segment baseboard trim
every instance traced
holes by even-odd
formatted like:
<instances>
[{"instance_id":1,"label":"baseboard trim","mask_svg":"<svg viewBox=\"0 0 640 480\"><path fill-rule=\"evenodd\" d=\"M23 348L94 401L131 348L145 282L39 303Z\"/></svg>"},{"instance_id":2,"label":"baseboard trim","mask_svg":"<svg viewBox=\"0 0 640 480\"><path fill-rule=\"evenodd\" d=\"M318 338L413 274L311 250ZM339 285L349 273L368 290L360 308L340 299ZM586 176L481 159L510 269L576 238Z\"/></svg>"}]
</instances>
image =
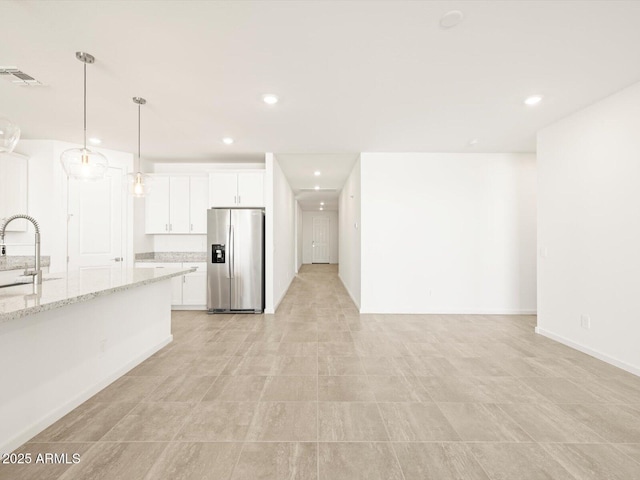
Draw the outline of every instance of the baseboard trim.
<instances>
[{"instance_id":1,"label":"baseboard trim","mask_svg":"<svg viewBox=\"0 0 640 480\"><path fill-rule=\"evenodd\" d=\"M536 333L546 337L570 347L581 352L603 361L637 376L640 376L640 368L636 367L625 362L593 349L546 330L536 326L535 331Z\"/></svg>"},{"instance_id":2,"label":"baseboard trim","mask_svg":"<svg viewBox=\"0 0 640 480\"><path fill-rule=\"evenodd\" d=\"M55 409L45 416L28 427L17 435L0 445L0 453L11 452L23 444L67 414L135 367L155 353L173 341L173 336L169 335L166 339L141 354L105 378L93 385L65 404Z\"/></svg>"},{"instance_id":3,"label":"baseboard trim","mask_svg":"<svg viewBox=\"0 0 640 480\"><path fill-rule=\"evenodd\" d=\"M354 297L352 293L346 284L339 272L338 276L343 286L351 299L356 306L359 312L362 313L360 310L361 310L360 304Z\"/></svg>"},{"instance_id":4,"label":"baseboard trim","mask_svg":"<svg viewBox=\"0 0 640 480\"><path fill-rule=\"evenodd\" d=\"M369 311L361 310L360 314L373 314L406 315L524 315L537 315L537 310L486 310L476 309L462 310L458 309L454 310L439 309L441 310L419 311L404 312L392 311Z\"/></svg>"},{"instance_id":5,"label":"baseboard trim","mask_svg":"<svg viewBox=\"0 0 640 480\"><path fill-rule=\"evenodd\" d=\"M172 305L171 310L174 311L207 311L207 306L205 305Z\"/></svg>"}]
</instances>

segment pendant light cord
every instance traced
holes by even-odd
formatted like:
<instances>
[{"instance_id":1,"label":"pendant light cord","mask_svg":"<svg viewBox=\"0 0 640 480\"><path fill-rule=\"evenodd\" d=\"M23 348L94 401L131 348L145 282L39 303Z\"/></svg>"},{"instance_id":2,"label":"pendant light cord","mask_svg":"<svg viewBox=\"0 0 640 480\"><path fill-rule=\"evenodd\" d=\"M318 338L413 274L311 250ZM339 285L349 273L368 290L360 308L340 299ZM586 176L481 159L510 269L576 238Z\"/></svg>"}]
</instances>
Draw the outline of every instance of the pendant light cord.
<instances>
[{"instance_id":1,"label":"pendant light cord","mask_svg":"<svg viewBox=\"0 0 640 480\"><path fill-rule=\"evenodd\" d=\"M141 105L142 104L138 103L138 172L142 171L141 170L140 167L141 160L140 159L140 147L141 141L140 143L141 133Z\"/></svg>"},{"instance_id":2,"label":"pendant light cord","mask_svg":"<svg viewBox=\"0 0 640 480\"><path fill-rule=\"evenodd\" d=\"M87 77L87 65L88 64L84 63L84 150L86 150L87 136L87 89L86 85Z\"/></svg>"}]
</instances>

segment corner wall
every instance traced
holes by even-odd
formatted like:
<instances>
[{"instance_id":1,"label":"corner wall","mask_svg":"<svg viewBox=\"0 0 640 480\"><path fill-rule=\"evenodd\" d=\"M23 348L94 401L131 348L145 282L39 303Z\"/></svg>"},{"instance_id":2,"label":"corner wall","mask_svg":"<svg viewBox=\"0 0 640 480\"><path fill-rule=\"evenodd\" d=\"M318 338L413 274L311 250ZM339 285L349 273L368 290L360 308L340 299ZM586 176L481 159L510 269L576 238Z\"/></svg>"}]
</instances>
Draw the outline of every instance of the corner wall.
<instances>
[{"instance_id":1,"label":"corner wall","mask_svg":"<svg viewBox=\"0 0 640 480\"><path fill-rule=\"evenodd\" d=\"M538 251L538 323L537 332L640 375L640 349L637 344L640 333L640 296L637 291L640 274L640 187L640 131L637 124L640 113L640 84L636 84L572 115L538 133ZM580 326L583 319L591 324L589 329Z\"/></svg>"},{"instance_id":2,"label":"corner wall","mask_svg":"<svg viewBox=\"0 0 640 480\"><path fill-rule=\"evenodd\" d=\"M536 167L534 154L362 153L361 159L362 233L362 313L486 313L503 314L536 313L536 206L535 183Z\"/></svg>"},{"instance_id":3,"label":"corner wall","mask_svg":"<svg viewBox=\"0 0 640 480\"><path fill-rule=\"evenodd\" d=\"M339 224L339 277L356 306L360 310L361 298L361 234L360 225L361 203L360 187L361 181L361 159L357 160L340 194L339 201L339 212L338 216Z\"/></svg>"},{"instance_id":4,"label":"corner wall","mask_svg":"<svg viewBox=\"0 0 640 480\"><path fill-rule=\"evenodd\" d=\"M274 313L287 291L296 273L295 224L296 202L291 188L275 156L271 153L266 153L265 201L266 227L265 236L266 262L266 290L265 313Z\"/></svg>"}]
</instances>

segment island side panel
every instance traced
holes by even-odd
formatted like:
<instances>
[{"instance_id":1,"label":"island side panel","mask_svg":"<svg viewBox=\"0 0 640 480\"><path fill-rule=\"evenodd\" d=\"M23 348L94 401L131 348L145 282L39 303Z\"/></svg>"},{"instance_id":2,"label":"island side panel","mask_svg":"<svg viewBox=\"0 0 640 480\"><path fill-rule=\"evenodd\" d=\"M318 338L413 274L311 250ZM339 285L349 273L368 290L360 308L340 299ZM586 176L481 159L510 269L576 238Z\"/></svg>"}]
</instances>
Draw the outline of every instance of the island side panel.
<instances>
[{"instance_id":1,"label":"island side panel","mask_svg":"<svg viewBox=\"0 0 640 480\"><path fill-rule=\"evenodd\" d=\"M90 300L35 314L0 324L0 362L1 368L0 391L0 452L10 452L59 419L157 351L172 341L171 328L171 283L169 279L117 292Z\"/></svg>"}]
</instances>

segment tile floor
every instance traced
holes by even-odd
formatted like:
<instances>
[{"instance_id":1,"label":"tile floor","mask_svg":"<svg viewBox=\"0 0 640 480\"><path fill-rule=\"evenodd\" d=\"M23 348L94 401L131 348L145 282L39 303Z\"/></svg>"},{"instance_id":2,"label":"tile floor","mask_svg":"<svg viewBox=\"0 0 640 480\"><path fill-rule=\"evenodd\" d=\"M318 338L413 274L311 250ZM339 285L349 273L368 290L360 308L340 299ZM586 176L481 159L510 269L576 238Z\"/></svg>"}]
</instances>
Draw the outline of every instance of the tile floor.
<instances>
[{"instance_id":1,"label":"tile floor","mask_svg":"<svg viewBox=\"0 0 640 480\"><path fill-rule=\"evenodd\" d=\"M22 452L80 453L79 465L9 467L0 464L0 479L101 479L152 480L220 479L426 480L640 479L640 379L613 367L533 333L535 316L359 315L337 277L336 266L304 266L275 316L234 315L210 317L200 312L174 312L174 342L21 447Z\"/></svg>"}]
</instances>

